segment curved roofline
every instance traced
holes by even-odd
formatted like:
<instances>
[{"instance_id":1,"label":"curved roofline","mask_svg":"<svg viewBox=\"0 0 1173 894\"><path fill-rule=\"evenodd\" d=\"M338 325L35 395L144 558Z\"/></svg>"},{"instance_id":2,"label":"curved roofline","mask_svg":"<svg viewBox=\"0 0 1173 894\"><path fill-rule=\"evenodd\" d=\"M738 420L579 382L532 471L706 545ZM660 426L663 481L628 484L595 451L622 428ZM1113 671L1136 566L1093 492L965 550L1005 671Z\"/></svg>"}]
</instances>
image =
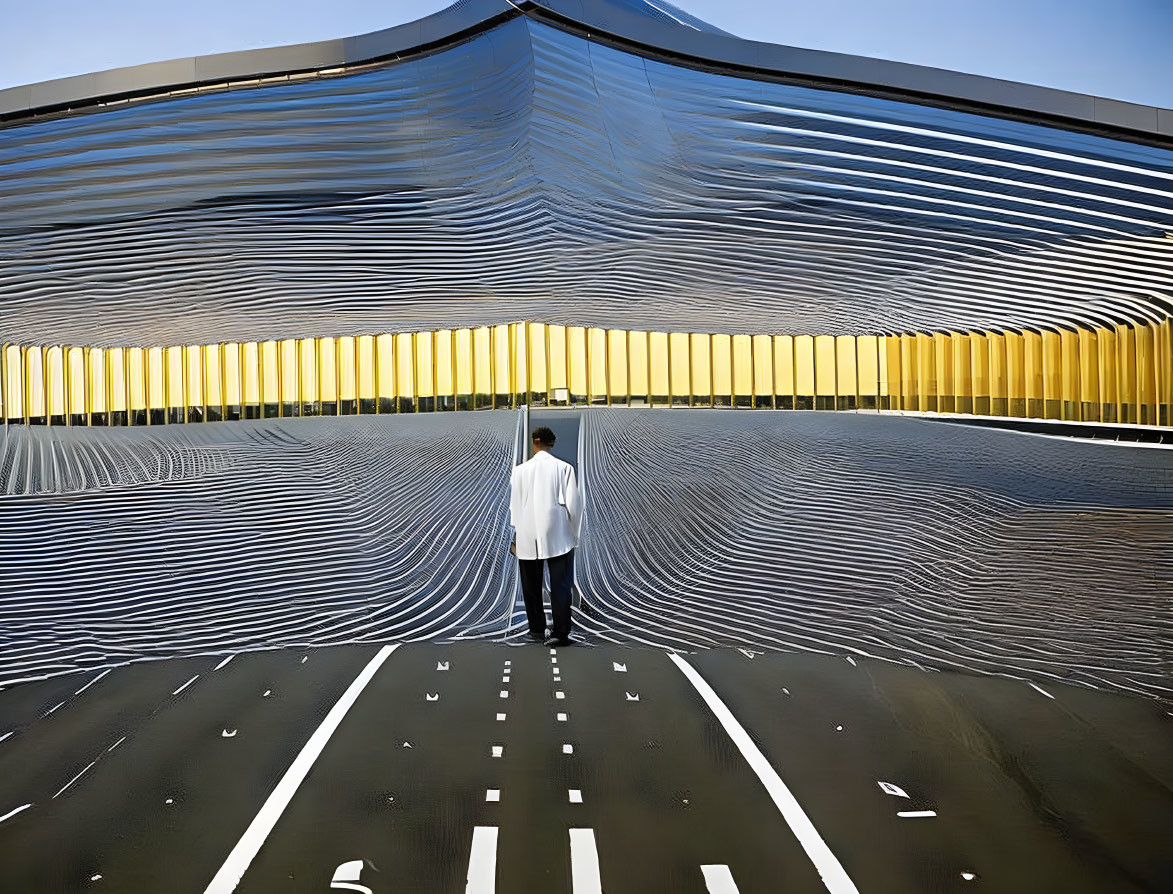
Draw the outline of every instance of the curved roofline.
<instances>
[{"instance_id":1,"label":"curved roofline","mask_svg":"<svg viewBox=\"0 0 1173 894\"><path fill-rule=\"evenodd\" d=\"M871 58L757 42L645 15L616 0L466 0L421 20L353 37L278 47L183 58L63 78L0 90L0 122L17 124L47 116L119 106L135 99L168 97L206 91L251 88L261 84L345 74L358 67L388 64L441 50L522 15L602 43L687 67L751 78L856 93L1019 120L1162 146L1173 146L1173 110L947 70Z\"/></svg>"}]
</instances>

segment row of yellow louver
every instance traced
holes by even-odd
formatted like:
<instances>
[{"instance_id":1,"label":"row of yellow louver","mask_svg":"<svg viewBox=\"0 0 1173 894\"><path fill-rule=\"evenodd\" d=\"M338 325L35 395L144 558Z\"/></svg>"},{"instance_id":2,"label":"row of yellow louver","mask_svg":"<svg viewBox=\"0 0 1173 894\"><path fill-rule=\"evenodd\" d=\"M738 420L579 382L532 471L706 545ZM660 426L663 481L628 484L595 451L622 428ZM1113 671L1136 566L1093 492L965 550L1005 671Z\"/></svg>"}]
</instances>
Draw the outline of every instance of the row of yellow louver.
<instances>
[{"instance_id":1,"label":"row of yellow louver","mask_svg":"<svg viewBox=\"0 0 1173 894\"><path fill-rule=\"evenodd\" d=\"M627 331L522 323L470 329L162 347L0 346L0 410L5 420L47 424L150 424L254 418L510 407L525 402L535 405L608 404L796 409L882 409L1165 425L1173 418L1173 320L1158 323L1089 330L837 336L739 335Z\"/></svg>"}]
</instances>

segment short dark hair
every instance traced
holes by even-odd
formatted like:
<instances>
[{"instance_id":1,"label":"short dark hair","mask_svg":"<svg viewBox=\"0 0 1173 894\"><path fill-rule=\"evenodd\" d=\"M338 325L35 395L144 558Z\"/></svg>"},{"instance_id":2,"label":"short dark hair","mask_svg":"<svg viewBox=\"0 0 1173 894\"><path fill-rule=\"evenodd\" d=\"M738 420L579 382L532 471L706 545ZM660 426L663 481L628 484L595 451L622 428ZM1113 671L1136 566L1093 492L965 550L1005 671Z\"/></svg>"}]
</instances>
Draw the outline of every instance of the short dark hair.
<instances>
[{"instance_id":1,"label":"short dark hair","mask_svg":"<svg viewBox=\"0 0 1173 894\"><path fill-rule=\"evenodd\" d=\"M550 448L554 446L556 439L554 432L549 427L541 426L534 429L532 433L532 439L545 447Z\"/></svg>"}]
</instances>

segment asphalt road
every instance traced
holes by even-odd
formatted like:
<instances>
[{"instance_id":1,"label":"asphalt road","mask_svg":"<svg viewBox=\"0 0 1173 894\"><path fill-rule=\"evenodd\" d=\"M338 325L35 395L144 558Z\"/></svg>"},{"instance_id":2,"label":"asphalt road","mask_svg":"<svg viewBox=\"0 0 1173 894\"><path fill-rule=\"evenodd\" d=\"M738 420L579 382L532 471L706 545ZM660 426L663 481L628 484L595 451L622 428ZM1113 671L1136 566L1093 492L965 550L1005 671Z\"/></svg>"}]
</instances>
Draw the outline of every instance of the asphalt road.
<instances>
[{"instance_id":1,"label":"asphalt road","mask_svg":"<svg viewBox=\"0 0 1173 894\"><path fill-rule=\"evenodd\" d=\"M17 892L232 890L212 880L244 852L240 892L266 892L628 892L1144 892L1173 890L1173 720L1159 703L1067 686L1040 688L1007 679L927 672L873 661L721 650L674 657L660 650L580 646L552 651L540 645L416 643L389 650L378 646L251 653L142 664L0 690L0 755L0 891Z\"/></svg>"}]
</instances>

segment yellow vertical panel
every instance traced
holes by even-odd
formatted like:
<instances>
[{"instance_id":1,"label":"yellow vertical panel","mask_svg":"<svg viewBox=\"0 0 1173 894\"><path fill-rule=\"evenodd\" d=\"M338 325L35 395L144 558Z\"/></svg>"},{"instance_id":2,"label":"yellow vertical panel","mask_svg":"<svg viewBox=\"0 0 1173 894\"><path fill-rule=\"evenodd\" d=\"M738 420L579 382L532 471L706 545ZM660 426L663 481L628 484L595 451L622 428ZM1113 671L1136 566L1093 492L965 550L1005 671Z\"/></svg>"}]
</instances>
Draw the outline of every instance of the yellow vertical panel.
<instances>
[{"instance_id":1,"label":"yellow vertical panel","mask_svg":"<svg viewBox=\"0 0 1173 894\"><path fill-rule=\"evenodd\" d=\"M1117 377L1118 390L1120 397L1120 422L1133 424L1137 422L1136 364L1136 346L1135 331L1128 325L1118 325L1116 329L1118 366Z\"/></svg>"},{"instance_id":2,"label":"yellow vertical panel","mask_svg":"<svg viewBox=\"0 0 1173 894\"><path fill-rule=\"evenodd\" d=\"M669 384L674 406L690 406L693 389L691 382L691 339L688 333L673 333L669 335L671 364Z\"/></svg>"},{"instance_id":3,"label":"yellow vertical panel","mask_svg":"<svg viewBox=\"0 0 1173 894\"><path fill-rule=\"evenodd\" d=\"M358 399L362 401L373 402L376 396L375 355L375 341L372 335L362 335L355 338L356 360L355 366L357 379L356 386Z\"/></svg>"},{"instance_id":4,"label":"yellow vertical panel","mask_svg":"<svg viewBox=\"0 0 1173 894\"><path fill-rule=\"evenodd\" d=\"M277 342L270 340L260 344L259 348L260 356L259 368L262 387L262 404L278 404L280 400L280 394L278 376L278 353Z\"/></svg>"},{"instance_id":5,"label":"yellow vertical panel","mask_svg":"<svg viewBox=\"0 0 1173 894\"><path fill-rule=\"evenodd\" d=\"M148 407L147 382L147 352L140 347L132 347L127 349L129 354L128 363L130 370L130 411L139 411Z\"/></svg>"},{"instance_id":6,"label":"yellow vertical panel","mask_svg":"<svg viewBox=\"0 0 1173 894\"><path fill-rule=\"evenodd\" d=\"M1059 333L1047 330L1042 332L1043 352L1043 372L1044 418L1051 419L1062 419L1062 362L1061 339Z\"/></svg>"},{"instance_id":7,"label":"yellow vertical panel","mask_svg":"<svg viewBox=\"0 0 1173 894\"><path fill-rule=\"evenodd\" d=\"M241 416L245 416L245 406L256 406L261 403L259 375L259 350L256 342L247 342L240 345L240 386Z\"/></svg>"},{"instance_id":8,"label":"yellow vertical panel","mask_svg":"<svg viewBox=\"0 0 1173 894\"><path fill-rule=\"evenodd\" d=\"M814 338L815 372L816 399L815 404L816 409L833 409L835 405L835 398L837 390L836 371L836 353L835 338L831 336L821 335Z\"/></svg>"},{"instance_id":9,"label":"yellow vertical panel","mask_svg":"<svg viewBox=\"0 0 1173 894\"><path fill-rule=\"evenodd\" d=\"M1025 331L1024 336L1024 374L1026 394L1026 415L1041 419L1044 415L1044 378L1043 339L1040 333Z\"/></svg>"},{"instance_id":10,"label":"yellow vertical panel","mask_svg":"<svg viewBox=\"0 0 1173 894\"><path fill-rule=\"evenodd\" d=\"M415 334L414 342L415 350L415 393L420 398L435 398L433 342L433 332L421 332Z\"/></svg>"},{"instance_id":11,"label":"yellow vertical panel","mask_svg":"<svg viewBox=\"0 0 1173 894\"><path fill-rule=\"evenodd\" d=\"M795 368L794 337L790 335L778 335L773 337L773 343L775 400L777 408L784 409L793 409L795 405L794 401L795 391Z\"/></svg>"},{"instance_id":12,"label":"yellow vertical panel","mask_svg":"<svg viewBox=\"0 0 1173 894\"><path fill-rule=\"evenodd\" d=\"M456 407L469 407L473 392L473 330L459 329L452 332L452 348L456 362L456 378L453 384L453 392L456 396Z\"/></svg>"},{"instance_id":13,"label":"yellow vertical panel","mask_svg":"<svg viewBox=\"0 0 1173 894\"><path fill-rule=\"evenodd\" d=\"M530 386L529 323L511 324L510 331L514 389L516 400L522 403L529 403L532 392Z\"/></svg>"},{"instance_id":14,"label":"yellow vertical panel","mask_svg":"<svg viewBox=\"0 0 1173 894\"><path fill-rule=\"evenodd\" d=\"M1138 423L1151 425L1156 423L1157 413L1157 372L1155 360L1156 332L1152 325L1145 323L1139 323L1136 328Z\"/></svg>"},{"instance_id":15,"label":"yellow vertical panel","mask_svg":"<svg viewBox=\"0 0 1173 894\"><path fill-rule=\"evenodd\" d=\"M494 405L500 407L511 406L513 402L514 385L513 381L512 324L492 326L491 335L493 344L492 357L493 367Z\"/></svg>"},{"instance_id":16,"label":"yellow vertical panel","mask_svg":"<svg viewBox=\"0 0 1173 894\"><path fill-rule=\"evenodd\" d=\"M474 405L488 405L495 389L493 381L494 365L493 330L488 327L480 327L472 332L473 365L472 390L474 395L479 398L480 404L474 401Z\"/></svg>"},{"instance_id":17,"label":"yellow vertical panel","mask_svg":"<svg viewBox=\"0 0 1173 894\"><path fill-rule=\"evenodd\" d=\"M25 348L24 357L24 376L28 406L28 417L33 418L45 417L45 382L42 350L37 346Z\"/></svg>"},{"instance_id":18,"label":"yellow vertical panel","mask_svg":"<svg viewBox=\"0 0 1173 894\"><path fill-rule=\"evenodd\" d=\"M394 337L395 373L395 397L397 410L414 410L417 384L415 378L416 353L412 333L396 333Z\"/></svg>"},{"instance_id":19,"label":"yellow vertical panel","mask_svg":"<svg viewBox=\"0 0 1173 894\"><path fill-rule=\"evenodd\" d=\"M712 385L715 406L731 406L733 394L732 367L732 338L728 335L715 333L711 337L710 362Z\"/></svg>"},{"instance_id":20,"label":"yellow vertical panel","mask_svg":"<svg viewBox=\"0 0 1173 894\"><path fill-rule=\"evenodd\" d=\"M987 331L986 336L989 353L989 369L990 411L992 415L1007 416L1008 404L1007 373L1007 352L1005 334Z\"/></svg>"},{"instance_id":21,"label":"yellow vertical panel","mask_svg":"<svg viewBox=\"0 0 1173 894\"><path fill-rule=\"evenodd\" d=\"M880 404L879 397L881 393L881 374L880 363L881 351L880 338L874 335L856 336L856 374L858 406L863 409L877 409Z\"/></svg>"},{"instance_id":22,"label":"yellow vertical panel","mask_svg":"<svg viewBox=\"0 0 1173 894\"><path fill-rule=\"evenodd\" d=\"M835 337L836 379L836 409L855 409L858 405L857 356L856 337L849 335Z\"/></svg>"},{"instance_id":23,"label":"yellow vertical panel","mask_svg":"<svg viewBox=\"0 0 1173 894\"><path fill-rule=\"evenodd\" d=\"M969 339L971 367L971 381L973 393L973 413L979 415L988 415L991 411L990 372L990 356L988 340L982 333L971 333Z\"/></svg>"},{"instance_id":24,"label":"yellow vertical panel","mask_svg":"<svg viewBox=\"0 0 1173 894\"><path fill-rule=\"evenodd\" d=\"M901 410L919 410L918 375L918 357L915 334L900 334L901 401Z\"/></svg>"},{"instance_id":25,"label":"yellow vertical panel","mask_svg":"<svg viewBox=\"0 0 1173 894\"><path fill-rule=\"evenodd\" d=\"M548 400L547 349L546 326L540 323L522 324L526 331L526 367L528 376L527 387L530 401L543 404Z\"/></svg>"},{"instance_id":26,"label":"yellow vertical panel","mask_svg":"<svg viewBox=\"0 0 1173 894\"><path fill-rule=\"evenodd\" d=\"M319 357L317 339L311 337L296 340L297 362L299 366L299 394L296 400L303 405L302 413L306 415L316 415L321 413L320 400Z\"/></svg>"},{"instance_id":27,"label":"yellow vertical panel","mask_svg":"<svg viewBox=\"0 0 1173 894\"><path fill-rule=\"evenodd\" d=\"M771 408L775 407L774 384L774 372L773 339L770 335L754 335L752 341L752 358L754 405L758 407L767 407Z\"/></svg>"},{"instance_id":28,"label":"yellow vertical panel","mask_svg":"<svg viewBox=\"0 0 1173 894\"><path fill-rule=\"evenodd\" d=\"M434 359L436 380L435 381L437 408L454 408L455 404L454 398L456 391L455 373L456 355L455 332L451 330L440 330L435 333L435 355Z\"/></svg>"},{"instance_id":29,"label":"yellow vertical panel","mask_svg":"<svg viewBox=\"0 0 1173 894\"><path fill-rule=\"evenodd\" d=\"M669 375L668 334L663 332L649 332L648 337L649 364L650 386L649 391L650 403L661 405L668 403L669 399Z\"/></svg>"},{"instance_id":30,"label":"yellow vertical panel","mask_svg":"<svg viewBox=\"0 0 1173 894\"><path fill-rule=\"evenodd\" d=\"M299 372L296 339L286 339L279 342L280 371L279 378L281 390L280 400L284 404L293 404L299 402Z\"/></svg>"},{"instance_id":31,"label":"yellow vertical panel","mask_svg":"<svg viewBox=\"0 0 1173 894\"><path fill-rule=\"evenodd\" d=\"M3 350L4 378L5 393L3 397L6 418L13 419L19 419L24 418L26 405L24 398L23 375L20 348L15 345L5 345Z\"/></svg>"},{"instance_id":32,"label":"yellow vertical panel","mask_svg":"<svg viewBox=\"0 0 1173 894\"><path fill-rule=\"evenodd\" d=\"M549 370L548 374L549 380L548 390L554 403L563 404L567 402L568 395L566 339L566 327L559 325L547 325L548 355Z\"/></svg>"},{"instance_id":33,"label":"yellow vertical panel","mask_svg":"<svg viewBox=\"0 0 1173 894\"><path fill-rule=\"evenodd\" d=\"M807 335L794 336L796 409L813 409L815 405L815 360L814 337Z\"/></svg>"},{"instance_id":34,"label":"yellow vertical panel","mask_svg":"<svg viewBox=\"0 0 1173 894\"><path fill-rule=\"evenodd\" d=\"M341 401L353 401L357 399L356 384L356 339L352 336L341 336L336 339L335 375L339 378L336 387Z\"/></svg>"},{"instance_id":35,"label":"yellow vertical panel","mask_svg":"<svg viewBox=\"0 0 1173 894\"><path fill-rule=\"evenodd\" d=\"M955 361L954 352L955 341L950 333L933 333L933 354L934 358L937 396L937 412L951 413L956 411L956 388L954 380Z\"/></svg>"},{"instance_id":36,"label":"yellow vertical panel","mask_svg":"<svg viewBox=\"0 0 1173 894\"><path fill-rule=\"evenodd\" d=\"M337 343L335 337L323 337L315 339L314 352L317 358L317 379L316 384L319 401L324 405L329 404L335 405L334 413L338 413L337 406L338 399L337 378L338 365L337 350Z\"/></svg>"},{"instance_id":37,"label":"yellow vertical panel","mask_svg":"<svg viewBox=\"0 0 1173 894\"><path fill-rule=\"evenodd\" d=\"M1159 368L1161 373L1159 399L1160 406L1159 425L1173 425L1173 319L1167 317L1160 325L1158 337L1158 354L1161 359Z\"/></svg>"},{"instance_id":38,"label":"yellow vertical panel","mask_svg":"<svg viewBox=\"0 0 1173 894\"><path fill-rule=\"evenodd\" d=\"M1110 423L1118 421L1118 365L1116 347L1116 334L1114 330L1103 328L1097 328L1096 335L1097 355L1096 360L1099 385L1100 421Z\"/></svg>"},{"instance_id":39,"label":"yellow vertical panel","mask_svg":"<svg viewBox=\"0 0 1173 894\"><path fill-rule=\"evenodd\" d=\"M8 378L7 343L0 343L0 420L1 418L6 426L9 418L8 390Z\"/></svg>"},{"instance_id":40,"label":"yellow vertical panel","mask_svg":"<svg viewBox=\"0 0 1173 894\"><path fill-rule=\"evenodd\" d=\"M1095 332L1081 328L1077 331L1080 375L1079 376L1079 391L1080 395L1079 406L1080 418L1084 421L1100 421L1099 349L1097 336Z\"/></svg>"},{"instance_id":41,"label":"yellow vertical panel","mask_svg":"<svg viewBox=\"0 0 1173 894\"><path fill-rule=\"evenodd\" d=\"M145 351L147 369L146 378L147 400L149 409L165 409L168 405L167 395L165 389L165 381L164 370L167 358L164 349L160 347L150 347ZM84 394L78 394L76 389L79 382L71 376L71 380L74 384L77 401L74 405L77 413L84 412ZM71 355L71 368L74 359ZM82 349L76 349L79 355Z\"/></svg>"},{"instance_id":42,"label":"yellow vertical panel","mask_svg":"<svg viewBox=\"0 0 1173 894\"><path fill-rule=\"evenodd\" d=\"M691 369L690 374L692 403L696 406L712 406L712 371L711 338L708 333L694 333L689 336Z\"/></svg>"},{"instance_id":43,"label":"yellow vertical panel","mask_svg":"<svg viewBox=\"0 0 1173 894\"><path fill-rule=\"evenodd\" d=\"M202 355L198 365L202 374L201 390L202 402L209 410L215 410L218 414L221 408L222 400L221 387L221 358L218 344L201 346L197 354Z\"/></svg>"},{"instance_id":44,"label":"yellow vertical panel","mask_svg":"<svg viewBox=\"0 0 1173 894\"><path fill-rule=\"evenodd\" d=\"M224 345L223 358L224 362L223 377L225 388L223 400L227 407L242 407L244 400L242 391L243 383L241 364L243 351L240 343L228 343Z\"/></svg>"},{"instance_id":45,"label":"yellow vertical panel","mask_svg":"<svg viewBox=\"0 0 1173 894\"><path fill-rule=\"evenodd\" d=\"M626 346L627 380L631 404L646 404L648 400L650 384L648 376L648 368L649 356L646 332L638 331L628 331L626 335Z\"/></svg>"},{"instance_id":46,"label":"yellow vertical panel","mask_svg":"<svg viewBox=\"0 0 1173 894\"><path fill-rule=\"evenodd\" d=\"M607 330L596 328L587 330L587 351L590 359L588 371L588 386L587 393L588 401L592 403L606 401L608 390L607 380L608 362Z\"/></svg>"},{"instance_id":47,"label":"yellow vertical panel","mask_svg":"<svg viewBox=\"0 0 1173 894\"><path fill-rule=\"evenodd\" d=\"M607 335L608 374L610 399L612 403L628 403L630 394L629 359L627 355L628 333L624 330L608 330Z\"/></svg>"},{"instance_id":48,"label":"yellow vertical panel","mask_svg":"<svg viewBox=\"0 0 1173 894\"><path fill-rule=\"evenodd\" d=\"M567 384L571 403L583 403L588 399L589 375L588 362L593 363L593 357L589 356L588 331L582 327L568 327L566 331L567 373Z\"/></svg>"},{"instance_id":49,"label":"yellow vertical panel","mask_svg":"<svg viewBox=\"0 0 1173 894\"><path fill-rule=\"evenodd\" d=\"M1080 417L1080 381L1079 358L1079 337L1077 332L1065 329L1060 331L1061 355L1061 373L1062 419L1079 421Z\"/></svg>"},{"instance_id":50,"label":"yellow vertical panel","mask_svg":"<svg viewBox=\"0 0 1173 894\"><path fill-rule=\"evenodd\" d=\"M1025 343L1022 333L1008 332L1004 334L1006 349L1006 367L1007 415L1015 417L1024 417L1026 413Z\"/></svg>"},{"instance_id":51,"label":"yellow vertical panel","mask_svg":"<svg viewBox=\"0 0 1173 894\"><path fill-rule=\"evenodd\" d=\"M126 412L127 406L126 396L127 390L127 384L125 372L125 359L122 348L108 348L105 352L105 368L104 372L107 389L107 412L120 413ZM114 424L113 418L107 424Z\"/></svg>"},{"instance_id":52,"label":"yellow vertical panel","mask_svg":"<svg viewBox=\"0 0 1173 894\"><path fill-rule=\"evenodd\" d=\"M885 395L888 409L896 410L901 409L902 403L903 376L902 365L902 338L898 335L886 335L884 339L883 349L884 349Z\"/></svg>"},{"instance_id":53,"label":"yellow vertical panel","mask_svg":"<svg viewBox=\"0 0 1173 894\"><path fill-rule=\"evenodd\" d=\"M732 336L733 376L733 388L735 399L735 405L743 407L751 407L753 403L754 388L753 347L750 335L739 335Z\"/></svg>"},{"instance_id":54,"label":"yellow vertical panel","mask_svg":"<svg viewBox=\"0 0 1173 894\"><path fill-rule=\"evenodd\" d=\"M86 388L84 359L85 355L83 348L79 347L71 347L65 350L65 361L67 368L66 381L68 385L68 401L67 412L71 415L80 415L85 413L85 398ZM161 383L159 389L157 393L161 393Z\"/></svg>"},{"instance_id":55,"label":"yellow vertical panel","mask_svg":"<svg viewBox=\"0 0 1173 894\"><path fill-rule=\"evenodd\" d=\"M974 413L973 390L973 371L970 334L966 333L951 332L949 336L953 370L952 375L952 383L954 412L962 414L970 414Z\"/></svg>"},{"instance_id":56,"label":"yellow vertical panel","mask_svg":"<svg viewBox=\"0 0 1173 894\"><path fill-rule=\"evenodd\" d=\"M394 334L384 333L375 337L374 341L375 365L378 372L376 386L379 403L384 406L390 401L394 401L397 392L396 383L397 366L394 352L395 338Z\"/></svg>"},{"instance_id":57,"label":"yellow vertical panel","mask_svg":"<svg viewBox=\"0 0 1173 894\"><path fill-rule=\"evenodd\" d=\"M916 409L922 412L937 410L937 368L935 360L934 341L931 335L917 332L914 336L916 364L918 378L916 384Z\"/></svg>"},{"instance_id":58,"label":"yellow vertical panel","mask_svg":"<svg viewBox=\"0 0 1173 894\"><path fill-rule=\"evenodd\" d=\"M47 349L44 353L43 361L46 365L47 398L47 416L52 417L64 417L66 413L65 374L64 352L61 346L54 346Z\"/></svg>"}]
</instances>

